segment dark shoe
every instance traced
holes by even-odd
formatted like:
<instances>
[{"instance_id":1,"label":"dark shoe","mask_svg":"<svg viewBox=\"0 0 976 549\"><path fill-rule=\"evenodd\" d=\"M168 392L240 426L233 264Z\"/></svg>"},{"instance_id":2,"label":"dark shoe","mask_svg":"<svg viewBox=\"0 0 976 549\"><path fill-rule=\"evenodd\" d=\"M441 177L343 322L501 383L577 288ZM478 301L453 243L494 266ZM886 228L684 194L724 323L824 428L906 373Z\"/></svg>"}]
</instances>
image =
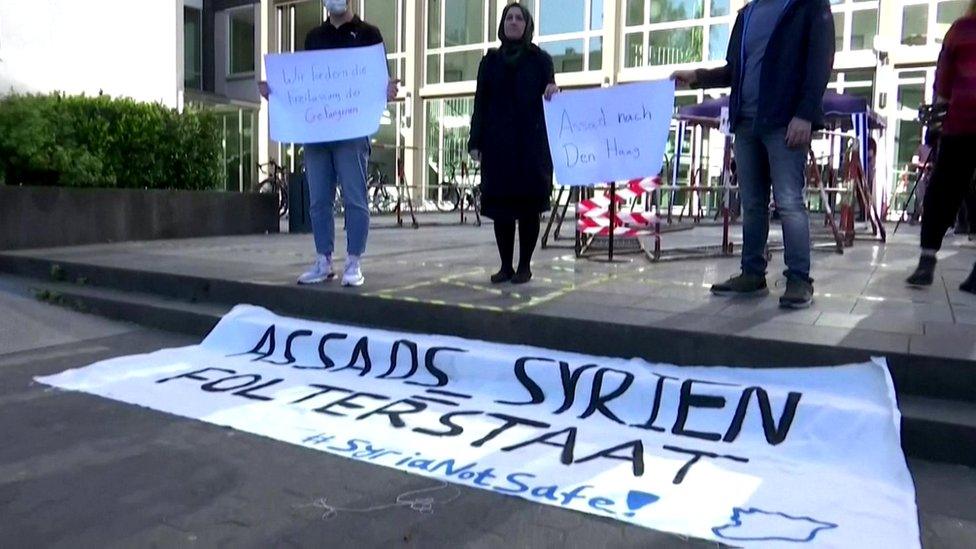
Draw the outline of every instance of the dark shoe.
<instances>
[{"instance_id":1,"label":"dark shoe","mask_svg":"<svg viewBox=\"0 0 976 549\"><path fill-rule=\"evenodd\" d=\"M532 272L527 269L525 270L518 270L511 279L512 284L522 284L526 283L530 281L532 277Z\"/></svg>"},{"instance_id":2,"label":"dark shoe","mask_svg":"<svg viewBox=\"0 0 976 549\"><path fill-rule=\"evenodd\" d=\"M507 282L511 280L515 274L514 270L502 268L501 270L491 276L490 279L491 283L495 284Z\"/></svg>"},{"instance_id":3,"label":"dark shoe","mask_svg":"<svg viewBox=\"0 0 976 549\"><path fill-rule=\"evenodd\" d=\"M976 294L976 265L975 263L973 269L968 277L960 286L961 291L969 293Z\"/></svg>"},{"instance_id":4,"label":"dark shoe","mask_svg":"<svg viewBox=\"0 0 976 549\"><path fill-rule=\"evenodd\" d=\"M919 260L918 266L912 275L906 279L906 283L911 286L931 286L934 280L934 273L937 261L935 256L921 256Z\"/></svg>"},{"instance_id":5,"label":"dark shoe","mask_svg":"<svg viewBox=\"0 0 976 549\"><path fill-rule=\"evenodd\" d=\"M795 309L804 309L809 307L812 303L814 291L812 280L806 280L792 277L787 279L787 285L785 293L780 299L780 306L784 308Z\"/></svg>"},{"instance_id":6,"label":"dark shoe","mask_svg":"<svg viewBox=\"0 0 976 549\"><path fill-rule=\"evenodd\" d=\"M712 294L720 296L763 296L768 295L769 291L766 282L765 276L744 273L732 277L724 282L712 285L710 290Z\"/></svg>"}]
</instances>

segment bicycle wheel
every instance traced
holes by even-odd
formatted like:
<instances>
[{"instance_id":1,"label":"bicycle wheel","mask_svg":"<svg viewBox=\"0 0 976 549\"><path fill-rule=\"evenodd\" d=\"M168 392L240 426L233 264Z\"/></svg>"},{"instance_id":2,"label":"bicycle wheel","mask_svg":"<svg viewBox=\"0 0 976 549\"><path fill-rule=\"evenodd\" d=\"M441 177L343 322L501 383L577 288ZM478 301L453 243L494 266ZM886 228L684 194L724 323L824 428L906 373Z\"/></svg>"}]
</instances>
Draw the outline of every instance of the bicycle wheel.
<instances>
[{"instance_id":1,"label":"bicycle wheel","mask_svg":"<svg viewBox=\"0 0 976 549\"><path fill-rule=\"evenodd\" d=\"M252 187L252 191L261 194L267 194L275 192L276 187L275 182L272 178L268 178L261 181Z\"/></svg>"},{"instance_id":2,"label":"bicycle wheel","mask_svg":"<svg viewBox=\"0 0 976 549\"><path fill-rule=\"evenodd\" d=\"M460 201L460 192L457 186L452 185L447 188L442 190L441 200L436 202L438 210L445 212L450 212L458 209Z\"/></svg>"},{"instance_id":3,"label":"bicycle wheel","mask_svg":"<svg viewBox=\"0 0 976 549\"><path fill-rule=\"evenodd\" d=\"M288 186L283 181L278 188L279 206L278 210L279 218L283 218L287 216L289 212L289 201Z\"/></svg>"},{"instance_id":4,"label":"bicycle wheel","mask_svg":"<svg viewBox=\"0 0 976 549\"><path fill-rule=\"evenodd\" d=\"M398 190L395 185L387 185L382 188L385 202L383 212L390 213L396 211L400 199Z\"/></svg>"}]
</instances>

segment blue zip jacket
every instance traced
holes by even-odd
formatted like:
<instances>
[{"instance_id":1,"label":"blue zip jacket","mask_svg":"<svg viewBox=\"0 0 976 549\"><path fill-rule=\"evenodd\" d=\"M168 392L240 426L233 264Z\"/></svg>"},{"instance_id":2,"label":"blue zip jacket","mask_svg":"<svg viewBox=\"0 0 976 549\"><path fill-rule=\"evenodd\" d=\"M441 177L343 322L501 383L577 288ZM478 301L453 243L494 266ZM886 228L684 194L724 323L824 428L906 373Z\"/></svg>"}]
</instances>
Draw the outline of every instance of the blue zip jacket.
<instances>
[{"instance_id":1,"label":"blue zip jacket","mask_svg":"<svg viewBox=\"0 0 976 549\"><path fill-rule=\"evenodd\" d=\"M759 106L755 122L757 132L785 128L794 117L809 121L816 130L824 127L823 97L832 72L835 49L835 28L829 0L788 0L769 40L761 69ZM733 128L738 121L741 104L741 87L745 62L744 33L748 32L749 20L753 6L751 2L739 11L730 39L725 66L714 69L700 69L696 71L697 78L696 87L703 88L731 87L730 108L730 122Z\"/></svg>"}]
</instances>

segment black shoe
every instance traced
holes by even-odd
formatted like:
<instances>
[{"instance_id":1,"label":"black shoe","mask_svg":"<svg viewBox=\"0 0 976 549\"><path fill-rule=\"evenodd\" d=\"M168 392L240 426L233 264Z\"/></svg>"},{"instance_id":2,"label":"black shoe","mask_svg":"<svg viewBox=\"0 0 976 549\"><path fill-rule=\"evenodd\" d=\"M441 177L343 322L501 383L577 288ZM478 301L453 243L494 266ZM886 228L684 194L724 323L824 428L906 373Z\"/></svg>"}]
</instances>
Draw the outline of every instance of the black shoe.
<instances>
[{"instance_id":1,"label":"black shoe","mask_svg":"<svg viewBox=\"0 0 976 549\"><path fill-rule=\"evenodd\" d=\"M976 294L976 265L975 263L973 269L968 277L960 286L961 291L969 293Z\"/></svg>"},{"instance_id":2,"label":"black shoe","mask_svg":"<svg viewBox=\"0 0 976 549\"><path fill-rule=\"evenodd\" d=\"M712 294L720 296L763 296L768 295L769 291L767 285L765 276L744 273L732 277L724 282L715 284L711 286L710 290Z\"/></svg>"},{"instance_id":3,"label":"black shoe","mask_svg":"<svg viewBox=\"0 0 976 549\"><path fill-rule=\"evenodd\" d=\"M511 280L515 274L514 270L502 268L501 270L491 276L490 280L492 284L495 284L507 282Z\"/></svg>"},{"instance_id":4,"label":"black shoe","mask_svg":"<svg viewBox=\"0 0 976 549\"><path fill-rule=\"evenodd\" d=\"M522 284L526 283L530 281L532 277L532 272L527 269L523 270L519 269L514 275L511 279L512 284Z\"/></svg>"},{"instance_id":5,"label":"black shoe","mask_svg":"<svg viewBox=\"0 0 976 549\"><path fill-rule=\"evenodd\" d=\"M918 266L911 276L906 279L906 283L911 286L923 287L924 286L931 286L934 280L934 275L935 267L937 262L936 257L926 255L920 257Z\"/></svg>"},{"instance_id":6,"label":"black shoe","mask_svg":"<svg viewBox=\"0 0 976 549\"><path fill-rule=\"evenodd\" d=\"M812 303L814 291L812 280L808 280L792 277L787 279L787 285L785 293L780 299L780 305L783 308L796 309L804 309L809 307Z\"/></svg>"}]
</instances>

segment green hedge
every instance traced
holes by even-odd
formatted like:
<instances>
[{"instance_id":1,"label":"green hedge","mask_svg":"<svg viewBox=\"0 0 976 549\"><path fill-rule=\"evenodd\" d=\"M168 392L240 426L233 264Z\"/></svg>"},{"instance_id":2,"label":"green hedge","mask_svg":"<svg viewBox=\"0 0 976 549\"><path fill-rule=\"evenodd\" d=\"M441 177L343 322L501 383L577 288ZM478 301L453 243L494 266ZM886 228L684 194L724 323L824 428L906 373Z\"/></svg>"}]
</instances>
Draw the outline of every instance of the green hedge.
<instances>
[{"instance_id":1,"label":"green hedge","mask_svg":"<svg viewBox=\"0 0 976 549\"><path fill-rule=\"evenodd\" d=\"M10 185L49 185L53 186L203 190L217 188L221 181L221 136L217 118L212 112L187 109L182 114L163 106L104 96L92 97L51 95L13 95L0 99L0 181Z\"/></svg>"}]
</instances>

